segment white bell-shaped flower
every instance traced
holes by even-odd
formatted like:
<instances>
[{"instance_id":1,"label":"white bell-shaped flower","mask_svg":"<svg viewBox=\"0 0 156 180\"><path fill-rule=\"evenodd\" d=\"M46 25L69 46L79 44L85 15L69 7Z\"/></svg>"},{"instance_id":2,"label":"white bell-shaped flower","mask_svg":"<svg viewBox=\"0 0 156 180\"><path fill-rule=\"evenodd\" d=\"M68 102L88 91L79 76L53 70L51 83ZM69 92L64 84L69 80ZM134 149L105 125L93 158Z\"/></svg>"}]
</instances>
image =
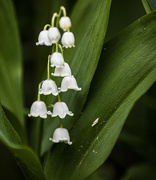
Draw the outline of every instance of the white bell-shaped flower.
<instances>
[{"instance_id":1,"label":"white bell-shaped flower","mask_svg":"<svg viewBox=\"0 0 156 180\"><path fill-rule=\"evenodd\" d=\"M55 129L55 130L53 134L53 138L49 138L49 140L55 143L63 142L69 144L70 145L73 143L70 141L70 137L67 129L63 128L59 128Z\"/></svg>"},{"instance_id":2,"label":"white bell-shaped flower","mask_svg":"<svg viewBox=\"0 0 156 180\"><path fill-rule=\"evenodd\" d=\"M38 42L36 42L36 45L42 45L51 46L52 44L53 43L49 40L48 35L48 30L44 30L40 32L38 38Z\"/></svg>"},{"instance_id":3,"label":"white bell-shaped flower","mask_svg":"<svg viewBox=\"0 0 156 180\"><path fill-rule=\"evenodd\" d=\"M51 67L55 67L53 66L58 67L63 67L64 65L64 59L62 54L58 52L54 52L51 56L51 60L50 58L51 63Z\"/></svg>"},{"instance_id":4,"label":"white bell-shaped flower","mask_svg":"<svg viewBox=\"0 0 156 180\"><path fill-rule=\"evenodd\" d=\"M70 111L69 110L66 104L67 103L61 102L57 102L54 104L52 116L53 117L59 116L61 119L65 118L66 115L73 116L73 113Z\"/></svg>"},{"instance_id":5,"label":"white bell-shaped flower","mask_svg":"<svg viewBox=\"0 0 156 180\"><path fill-rule=\"evenodd\" d=\"M68 64L66 63L65 62L63 67L56 67L54 71L55 72L51 74L54 76L64 77L67 76L71 76L71 70Z\"/></svg>"},{"instance_id":6,"label":"white bell-shaped flower","mask_svg":"<svg viewBox=\"0 0 156 180\"><path fill-rule=\"evenodd\" d=\"M35 101L32 105L30 110L30 114L28 114L29 117L33 116L34 117L38 117L38 116L42 118L47 118L47 114L51 115L51 113L49 110L48 112L45 104L43 101Z\"/></svg>"},{"instance_id":7,"label":"white bell-shaped flower","mask_svg":"<svg viewBox=\"0 0 156 180\"><path fill-rule=\"evenodd\" d=\"M51 43L54 44L58 42L61 36L59 31L57 27L50 27L48 30L48 36Z\"/></svg>"},{"instance_id":8,"label":"white bell-shaped flower","mask_svg":"<svg viewBox=\"0 0 156 180\"><path fill-rule=\"evenodd\" d=\"M54 81L50 79L51 80L47 80L43 81L42 86L39 92L41 94L47 95L52 94L55 96L59 95L58 94L58 91L57 86L55 82L56 81Z\"/></svg>"},{"instance_id":9,"label":"white bell-shaped flower","mask_svg":"<svg viewBox=\"0 0 156 180\"><path fill-rule=\"evenodd\" d=\"M67 76L65 77L64 77L61 83L61 88L59 88L60 93L61 92L65 92L69 89L73 89L74 90L79 91L82 89L78 87L76 80L74 77L75 76Z\"/></svg>"},{"instance_id":10,"label":"white bell-shaped flower","mask_svg":"<svg viewBox=\"0 0 156 180\"><path fill-rule=\"evenodd\" d=\"M64 30L65 31L69 29L70 27L71 29L71 22L70 18L66 16L67 17L61 17L59 21L59 24L60 28Z\"/></svg>"},{"instance_id":11,"label":"white bell-shaped flower","mask_svg":"<svg viewBox=\"0 0 156 180\"><path fill-rule=\"evenodd\" d=\"M75 47L75 40L74 36L72 32L65 32L62 37L61 41L64 47L67 48Z\"/></svg>"}]
</instances>

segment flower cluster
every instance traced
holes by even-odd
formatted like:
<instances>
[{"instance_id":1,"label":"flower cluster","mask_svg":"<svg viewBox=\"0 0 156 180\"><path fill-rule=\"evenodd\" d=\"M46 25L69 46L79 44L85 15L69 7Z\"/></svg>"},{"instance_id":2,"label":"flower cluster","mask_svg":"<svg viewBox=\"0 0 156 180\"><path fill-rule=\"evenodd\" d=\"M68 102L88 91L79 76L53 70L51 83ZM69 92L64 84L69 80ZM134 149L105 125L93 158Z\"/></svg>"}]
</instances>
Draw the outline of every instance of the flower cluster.
<instances>
[{"instance_id":1,"label":"flower cluster","mask_svg":"<svg viewBox=\"0 0 156 180\"><path fill-rule=\"evenodd\" d=\"M52 46L52 54L48 56L47 71L47 79L42 81L43 82L39 83L37 101L34 102L31 107L29 116L38 117L46 119L48 114L52 117L54 117L58 116L60 119L60 128L58 128L54 131L53 138L49 138L49 140L56 143L60 142L64 142L69 144L70 145L71 144L69 134L67 129L63 128L62 119L66 117L66 115L73 116L73 112L69 111L68 107L66 103L61 101L60 94L61 92L65 92L69 89L72 89L78 91L82 90L78 86L75 78L72 74L69 64L64 60L63 51L62 47L66 48L70 48L75 46L75 39L73 34L70 30L71 26L71 22L70 18L66 16L66 11L65 9L62 5L58 14L56 13L53 14L51 25L49 24L45 25L43 31L40 32L38 38L38 42L35 44L38 45ZM50 104L50 105L53 109L53 111L48 111L47 107L45 103L46 102L41 101L41 94L46 96L51 94L54 96L58 96L58 100L59 101L54 104ZM57 86L54 80L52 80L51 76L62 77L62 81L60 87L57 87ZM59 27L64 31L65 31L61 37L60 31L59 31L58 27ZM51 73L51 68L54 68L53 73ZM62 44L63 45L59 44L60 38ZM63 17L60 16L63 11ZM55 23L55 19L56 21L56 26Z\"/></svg>"}]
</instances>

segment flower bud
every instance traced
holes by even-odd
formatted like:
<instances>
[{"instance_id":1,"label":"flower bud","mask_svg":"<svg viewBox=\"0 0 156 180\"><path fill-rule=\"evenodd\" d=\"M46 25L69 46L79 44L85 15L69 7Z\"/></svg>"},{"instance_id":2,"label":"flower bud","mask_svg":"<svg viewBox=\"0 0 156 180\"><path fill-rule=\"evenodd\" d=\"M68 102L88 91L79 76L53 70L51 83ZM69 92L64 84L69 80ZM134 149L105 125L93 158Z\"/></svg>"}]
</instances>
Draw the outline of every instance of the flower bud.
<instances>
[{"instance_id":1,"label":"flower bud","mask_svg":"<svg viewBox=\"0 0 156 180\"><path fill-rule=\"evenodd\" d=\"M74 43L75 45L75 40L74 36L72 32L65 32L62 37L61 41L64 47L67 48L75 47L75 46Z\"/></svg>"},{"instance_id":2,"label":"flower bud","mask_svg":"<svg viewBox=\"0 0 156 180\"><path fill-rule=\"evenodd\" d=\"M57 27L50 27L48 30L48 37L51 43L54 44L58 42L61 36L59 31Z\"/></svg>"},{"instance_id":3,"label":"flower bud","mask_svg":"<svg viewBox=\"0 0 156 180\"><path fill-rule=\"evenodd\" d=\"M62 31L65 31L69 29L70 27L71 29L71 21L69 17L61 17L59 23L60 28L64 30Z\"/></svg>"},{"instance_id":4,"label":"flower bud","mask_svg":"<svg viewBox=\"0 0 156 180\"><path fill-rule=\"evenodd\" d=\"M51 46L52 44L48 37L48 30L44 30L40 32L38 38L38 42L36 42L36 45L42 45Z\"/></svg>"},{"instance_id":5,"label":"flower bud","mask_svg":"<svg viewBox=\"0 0 156 180\"><path fill-rule=\"evenodd\" d=\"M51 67L55 67L53 66L58 67L63 67L64 65L64 59L62 54L58 52L54 52L51 56L51 60L50 58L51 63Z\"/></svg>"}]
</instances>

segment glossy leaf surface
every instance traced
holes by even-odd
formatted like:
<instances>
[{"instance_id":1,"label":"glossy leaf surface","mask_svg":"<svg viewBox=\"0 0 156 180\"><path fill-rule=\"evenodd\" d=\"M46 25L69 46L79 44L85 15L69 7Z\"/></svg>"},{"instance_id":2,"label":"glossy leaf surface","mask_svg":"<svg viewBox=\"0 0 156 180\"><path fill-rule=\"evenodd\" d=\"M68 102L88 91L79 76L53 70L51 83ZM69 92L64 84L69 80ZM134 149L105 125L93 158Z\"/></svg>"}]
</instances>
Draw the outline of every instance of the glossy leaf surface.
<instances>
[{"instance_id":1,"label":"glossy leaf surface","mask_svg":"<svg viewBox=\"0 0 156 180\"><path fill-rule=\"evenodd\" d=\"M70 133L73 142L72 146L61 144L56 145L52 148L45 166L45 173L49 180L53 178L56 179L83 179L89 175L105 161L109 155L117 139L125 121L131 109L138 98L142 96L156 80L156 20L156 11L139 19L125 29L114 38L106 44L104 46L103 52L91 85L90 91L82 114L73 128Z\"/></svg>"},{"instance_id":2,"label":"glossy leaf surface","mask_svg":"<svg viewBox=\"0 0 156 180\"><path fill-rule=\"evenodd\" d=\"M45 178L42 167L37 156L28 146L25 145L24 146L20 137L7 118L1 106L0 107L0 140L12 153L15 157L17 162L24 174L26 178L27 179L31 179L36 180L41 179L39 180L44 180Z\"/></svg>"},{"instance_id":3,"label":"glossy leaf surface","mask_svg":"<svg viewBox=\"0 0 156 180\"><path fill-rule=\"evenodd\" d=\"M23 119L23 104L21 88L21 51L20 46L19 37L16 20L15 17L14 9L11 0L1 0L0 3L0 22L1 26L0 31L0 40L1 38L0 45L0 100L2 104L3 105L13 113L19 121L22 126L24 122Z\"/></svg>"}]
</instances>

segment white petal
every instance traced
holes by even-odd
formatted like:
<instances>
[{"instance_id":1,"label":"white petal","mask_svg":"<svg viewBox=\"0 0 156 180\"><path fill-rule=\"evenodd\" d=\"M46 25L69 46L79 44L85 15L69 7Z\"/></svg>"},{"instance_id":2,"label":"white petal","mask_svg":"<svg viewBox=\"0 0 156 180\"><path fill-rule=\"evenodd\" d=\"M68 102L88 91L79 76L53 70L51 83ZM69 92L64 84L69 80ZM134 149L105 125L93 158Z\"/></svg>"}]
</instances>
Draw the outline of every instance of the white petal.
<instances>
[{"instance_id":1,"label":"white petal","mask_svg":"<svg viewBox=\"0 0 156 180\"><path fill-rule=\"evenodd\" d=\"M61 88L59 88L61 92L64 92L68 90L68 89L72 89L78 91L80 91L82 89L78 87L76 80L74 77L75 76L66 76L68 77L64 77L61 83Z\"/></svg>"},{"instance_id":2,"label":"white petal","mask_svg":"<svg viewBox=\"0 0 156 180\"><path fill-rule=\"evenodd\" d=\"M61 36L59 31L57 27L50 27L48 30L48 35L50 42L54 44L58 42Z\"/></svg>"},{"instance_id":3,"label":"white petal","mask_svg":"<svg viewBox=\"0 0 156 180\"><path fill-rule=\"evenodd\" d=\"M67 114L71 116L73 116L73 113L70 111L69 110L66 104L67 103L61 102L56 102L54 105L53 110L52 117L54 117L58 116L63 119L63 117L64 119Z\"/></svg>"},{"instance_id":4,"label":"white petal","mask_svg":"<svg viewBox=\"0 0 156 180\"><path fill-rule=\"evenodd\" d=\"M58 90L56 84L53 80L49 79L51 80L47 80L43 81L42 86L39 93L42 94L46 95L53 94L55 96L59 95L58 94Z\"/></svg>"},{"instance_id":5,"label":"white petal","mask_svg":"<svg viewBox=\"0 0 156 180\"><path fill-rule=\"evenodd\" d=\"M70 141L70 137L68 132L67 129L63 128L59 128L55 129L55 130L53 134L53 138L49 138L49 140L55 143L63 142L69 144L70 145L73 143Z\"/></svg>"},{"instance_id":6,"label":"white petal","mask_svg":"<svg viewBox=\"0 0 156 180\"><path fill-rule=\"evenodd\" d=\"M70 27L71 29L71 21L69 17L61 17L59 22L60 28L64 30L65 31L69 29Z\"/></svg>"},{"instance_id":7,"label":"white petal","mask_svg":"<svg viewBox=\"0 0 156 180\"><path fill-rule=\"evenodd\" d=\"M28 114L29 118L31 116L35 117L39 117L38 116L42 118L47 118L47 109L45 103L42 101L35 101L32 105L30 110L30 114Z\"/></svg>"},{"instance_id":8,"label":"white petal","mask_svg":"<svg viewBox=\"0 0 156 180\"><path fill-rule=\"evenodd\" d=\"M54 76L59 76L63 77L67 76L71 76L71 70L68 64L66 63L64 63L64 67L56 67L54 73L51 74Z\"/></svg>"},{"instance_id":9,"label":"white petal","mask_svg":"<svg viewBox=\"0 0 156 180\"><path fill-rule=\"evenodd\" d=\"M64 59L62 54L58 52L54 52L51 56L51 61L50 59L51 63L51 67L55 67L53 66L58 67L63 67L64 65Z\"/></svg>"},{"instance_id":10,"label":"white petal","mask_svg":"<svg viewBox=\"0 0 156 180\"><path fill-rule=\"evenodd\" d=\"M72 32L65 32L62 37L61 41L64 47L67 48L75 47L75 46L74 43L75 45L75 40L74 36Z\"/></svg>"},{"instance_id":11,"label":"white petal","mask_svg":"<svg viewBox=\"0 0 156 180\"><path fill-rule=\"evenodd\" d=\"M49 39L48 36L48 30L43 30L45 31L41 31L39 34L38 39L38 43L37 41L36 45L42 45L51 46L52 44Z\"/></svg>"}]
</instances>

